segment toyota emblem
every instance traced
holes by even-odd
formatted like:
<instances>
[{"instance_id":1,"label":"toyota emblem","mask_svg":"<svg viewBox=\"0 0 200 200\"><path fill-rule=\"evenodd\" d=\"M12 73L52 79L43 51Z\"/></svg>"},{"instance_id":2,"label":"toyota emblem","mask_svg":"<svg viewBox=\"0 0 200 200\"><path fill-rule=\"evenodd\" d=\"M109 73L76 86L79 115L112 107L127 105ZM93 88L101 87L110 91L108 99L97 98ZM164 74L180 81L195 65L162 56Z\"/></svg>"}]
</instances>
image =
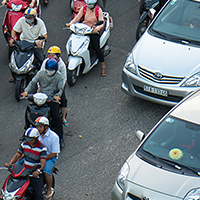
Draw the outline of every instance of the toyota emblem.
<instances>
[{"instance_id":1,"label":"toyota emblem","mask_svg":"<svg viewBox=\"0 0 200 200\"><path fill-rule=\"evenodd\" d=\"M154 74L155 78L160 79L162 79L163 75L159 72L155 72Z\"/></svg>"}]
</instances>

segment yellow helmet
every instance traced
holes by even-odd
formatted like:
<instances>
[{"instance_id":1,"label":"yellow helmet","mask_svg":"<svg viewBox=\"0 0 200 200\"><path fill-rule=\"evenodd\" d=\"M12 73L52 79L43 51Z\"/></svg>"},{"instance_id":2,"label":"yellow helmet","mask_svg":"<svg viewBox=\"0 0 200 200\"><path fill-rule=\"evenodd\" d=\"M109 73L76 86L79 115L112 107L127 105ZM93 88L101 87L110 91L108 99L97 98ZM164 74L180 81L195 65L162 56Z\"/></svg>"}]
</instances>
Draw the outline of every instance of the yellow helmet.
<instances>
[{"instance_id":1,"label":"yellow helmet","mask_svg":"<svg viewBox=\"0 0 200 200\"><path fill-rule=\"evenodd\" d=\"M35 9L29 7L29 8L26 9L24 13L25 17L31 17L29 18L34 17L36 16L36 13Z\"/></svg>"},{"instance_id":2,"label":"yellow helmet","mask_svg":"<svg viewBox=\"0 0 200 200\"><path fill-rule=\"evenodd\" d=\"M47 53L50 53L61 54L61 49L57 46L52 46L48 49Z\"/></svg>"}]
</instances>

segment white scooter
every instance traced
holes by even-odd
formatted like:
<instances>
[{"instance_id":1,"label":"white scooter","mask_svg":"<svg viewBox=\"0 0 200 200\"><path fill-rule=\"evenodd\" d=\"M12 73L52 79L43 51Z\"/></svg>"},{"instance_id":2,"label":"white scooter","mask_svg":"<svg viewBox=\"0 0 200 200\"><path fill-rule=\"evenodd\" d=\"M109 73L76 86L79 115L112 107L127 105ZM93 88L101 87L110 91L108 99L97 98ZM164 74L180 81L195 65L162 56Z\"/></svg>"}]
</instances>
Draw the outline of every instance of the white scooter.
<instances>
[{"instance_id":1,"label":"white scooter","mask_svg":"<svg viewBox=\"0 0 200 200\"><path fill-rule=\"evenodd\" d=\"M69 29L73 32L72 33L67 42L66 47L68 55L67 77L68 85L72 86L76 83L77 79L77 77L81 74L85 74L91 70L95 65L97 65L99 60L95 52L90 44L90 39L89 34L93 34L93 28L81 23L77 23L75 24L71 24ZM105 20L103 31L100 37L100 47L102 51L104 56L108 55L110 52L109 48L107 44L108 40L110 36L110 30L112 27L112 21L110 17L108 12L103 12L104 22ZM103 22L102 21L98 21L96 25L97 26L102 24Z\"/></svg>"}]
</instances>

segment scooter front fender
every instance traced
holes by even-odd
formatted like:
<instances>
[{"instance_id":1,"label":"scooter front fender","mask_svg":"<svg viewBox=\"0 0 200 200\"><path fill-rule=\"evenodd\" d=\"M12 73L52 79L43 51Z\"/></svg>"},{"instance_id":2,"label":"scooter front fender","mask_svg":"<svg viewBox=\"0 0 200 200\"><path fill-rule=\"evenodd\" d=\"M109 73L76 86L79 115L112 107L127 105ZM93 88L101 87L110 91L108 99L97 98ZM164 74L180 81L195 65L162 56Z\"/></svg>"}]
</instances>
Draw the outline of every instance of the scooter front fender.
<instances>
[{"instance_id":1,"label":"scooter front fender","mask_svg":"<svg viewBox=\"0 0 200 200\"><path fill-rule=\"evenodd\" d=\"M82 58L81 57L77 57L69 56L68 59L68 70L74 70L78 65L82 64Z\"/></svg>"}]
</instances>

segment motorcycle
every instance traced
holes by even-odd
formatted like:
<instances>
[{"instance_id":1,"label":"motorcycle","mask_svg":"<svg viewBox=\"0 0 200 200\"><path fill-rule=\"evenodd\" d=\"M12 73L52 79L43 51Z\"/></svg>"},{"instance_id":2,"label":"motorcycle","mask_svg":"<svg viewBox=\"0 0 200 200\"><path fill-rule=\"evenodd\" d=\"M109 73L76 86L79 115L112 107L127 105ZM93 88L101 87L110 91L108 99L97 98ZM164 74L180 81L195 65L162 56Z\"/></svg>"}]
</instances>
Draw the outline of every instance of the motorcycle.
<instances>
[{"instance_id":1,"label":"motorcycle","mask_svg":"<svg viewBox=\"0 0 200 200\"><path fill-rule=\"evenodd\" d=\"M33 169L29 169L20 164L15 164L13 165L9 165L9 167L8 168L4 167L0 168L1 169L5 169L9 171L10 173L6 179L4 183L1 191L0 198L1 200L22 199L30 200L34 200L34 192L33 188L30 184L30 177L32 177L32 172L41 167L40 166L40 165L35 166ZM52 171L52 188L54 191L55 185L55 179L53 173L57 174L58 170L55 166ZM47 187L45 183L43 185L42 192L44 196L46 195Z\"/></svg>"},{"instance_id":2,"label":"motorcycle","mask_svg":"<svg viewBox=\"0 0 200 200\"><path fill-rule=\"evenodd\" d=\"M93 34L93 28L81 23L77 23L75 24L71 24L69 29L73 32L72 33L67 42L66 46L68 57L67 76L67 80L69 85L72 86L76 83L77 79L77 77L81 74L85 74L91 70L94 66L98 64L98 59L96 54L90 43L90 39L89 34ZM110 20L109 13L107 12L103 12L103 16L105 20L105 24L100 37L100 47L102 51L104 56L108 55L110 52L109 47L107 44L108 40L110 36L111 21ZM104 22L102 21L98 21L96 25L96 26L100 25Z\"/></svg>"},{"instance_id":3,"label":"motorcycle","mask_svg":"<svg viewBox=\"0 0 200 200\"><path fill-rule=\"evenodd\" d=\"M72 14L72 18L70 19L72 19L76 16L83 5L85 5L85 1L83 0L70 0L70 2L69 6ZM98 0L97 3L103 10L105 8L106 0Z\"/></svg>"},{"instance_id":4,"label":"motorcycle","mask_svg":"<svg viewBox=\"0 0 200 200\"><path fill-rule=\"evenodd\" d=\"M145 9L140 17L138 27L137 25L136 36L136 40L138 41L139 39L146 30L147 28L150 24L155 15L155 13L159 11L160 5L159 6L159 1L153 2L155 1L149 1L148 5L147 3Z\"/></svg>"},{"instance_id":5,"label":"motorcycle","mask_svg":"<svg viewBox=\"0 0 200 200\"><path fill-rule=\"evenodd\" d=\"M13 77L14 81L16 85L15 90L15 97L18 102L20 100L21 94L30 81L35 75L40 67L39 63L35 58L33 50L36 46L36 44L34 43L30 43L26 41L14 41L13 45L14 45L15 50L11 53L9 68ZM42 35L35 40L43 40L44 38ZM43 47L44 49L44 45L43 43Z\"/></svg>"},{"instance_id":6,"label":"motorcycle","mask_svg":"<svg viewBox=\"0 0 200 200\"><path fill-rule=\"evenodd\" d=\"M48 102L54 102L59 103L61 102L57 102L52 98L54 97L49 97L45 94L40 92L38 92L34 94L30 94L24 99L28 99L30 102L29 106L28 104L25 113L25 124L24 128L25 132L29 127L34 127L35 125L35 120L40 116L44 116L48 118L50 123L50 127L53 131L54 129L54 124L51 116L51 112ZM23 135L20 140L23 140L24 138L24 133ZM60 111L60 118L61 116L61 109ZM39 87L39 82L38 84L38 89Z\"/></svg>"},{"instance_id":7,"label":"motorcycle","mask_svg":"<svg viewBox=\"0 0 200 200\"><path fill-rule=\"evenodd\" d=\"M9 43L10 37L8 33L12 34L11 33L11 32L15 24L18 20L20 18L23 16L24 16L24 11L28 8L29 4L28 2L21 0L9 0L6 4L8 9L5 13L3 22L2 27L3 33L5 38L7 42L8 43ZM41 10L39 2L39 0L37 0L37 2L35 5L38 18L41 14ZM21 34L16 34L15 38L13 39L18 40L19 40L19 35Z\"/></svg>"}]
</instances>

